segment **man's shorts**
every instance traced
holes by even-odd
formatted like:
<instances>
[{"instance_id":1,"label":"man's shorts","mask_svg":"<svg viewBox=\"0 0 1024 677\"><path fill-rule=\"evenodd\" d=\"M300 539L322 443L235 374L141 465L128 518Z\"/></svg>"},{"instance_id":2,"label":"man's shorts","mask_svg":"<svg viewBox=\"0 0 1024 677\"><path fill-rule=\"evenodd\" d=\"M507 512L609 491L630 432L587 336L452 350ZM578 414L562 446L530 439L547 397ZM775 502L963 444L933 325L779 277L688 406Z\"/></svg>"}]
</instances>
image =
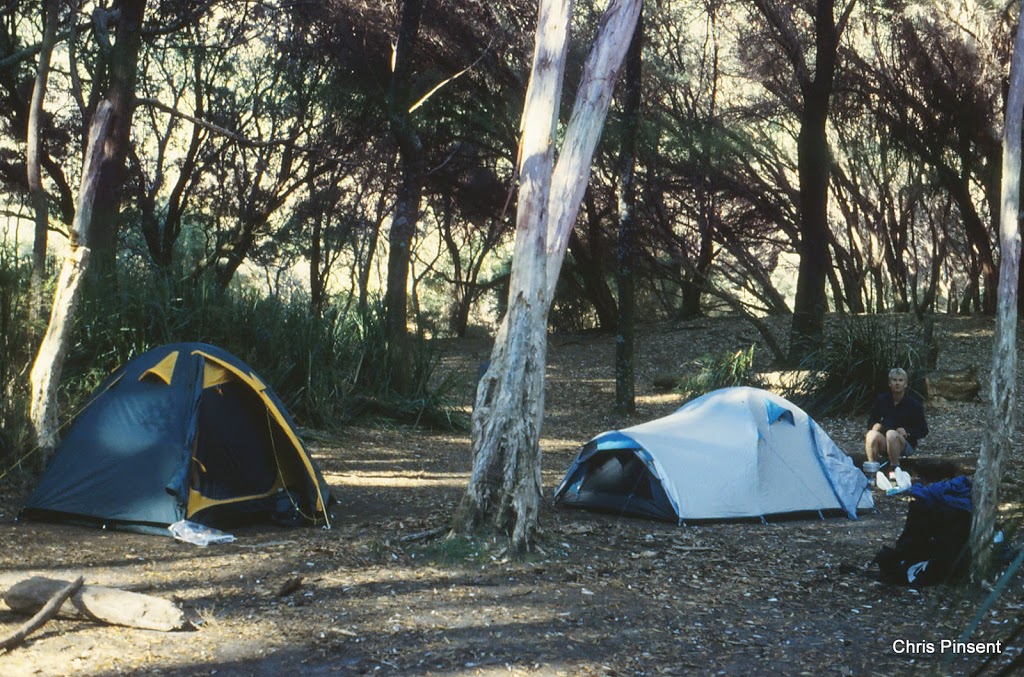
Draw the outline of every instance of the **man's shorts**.
<instances>
[{"instance_id":1,"label":"man's shorts","mask_svg":"<svg viewBox=\"0 0 1024 677\"><path fill-rule=\"evenodd\" d=\"M912 455L915 451L913 446L907 441L905 445L905 448L902 453L900 457L908 457Z\"/></svg>"}]
</instances>

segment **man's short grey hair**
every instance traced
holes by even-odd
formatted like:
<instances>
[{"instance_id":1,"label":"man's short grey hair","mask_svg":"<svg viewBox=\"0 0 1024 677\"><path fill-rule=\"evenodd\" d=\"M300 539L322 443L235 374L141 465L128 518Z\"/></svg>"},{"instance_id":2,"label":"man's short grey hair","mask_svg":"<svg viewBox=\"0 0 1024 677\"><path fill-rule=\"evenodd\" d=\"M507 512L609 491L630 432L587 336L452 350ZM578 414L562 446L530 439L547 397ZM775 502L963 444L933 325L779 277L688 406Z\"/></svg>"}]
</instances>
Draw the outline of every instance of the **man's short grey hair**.
<instances>
[{"instance_id":1,"label":"man's short grey hair","mask_svg":"<svg viewBox=\"0 0 1024 677\"><path fill-rule=\"evenodd\" d=\"M902 377L907 380L907 372L901 368L897 367L891 369L888 374L888 378L891 380L897 377Z\"/></svg>"}]
</instances>

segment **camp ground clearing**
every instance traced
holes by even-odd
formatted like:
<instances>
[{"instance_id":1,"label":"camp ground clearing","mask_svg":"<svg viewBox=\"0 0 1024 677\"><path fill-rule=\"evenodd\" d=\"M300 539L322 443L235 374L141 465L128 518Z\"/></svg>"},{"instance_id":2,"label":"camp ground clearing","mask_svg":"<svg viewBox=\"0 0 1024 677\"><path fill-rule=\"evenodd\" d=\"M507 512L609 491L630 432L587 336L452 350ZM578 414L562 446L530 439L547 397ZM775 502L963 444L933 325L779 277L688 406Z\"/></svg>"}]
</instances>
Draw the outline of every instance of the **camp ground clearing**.
<instances>
[{"instance_id":1,"label":"camp ground clearing","mask_svg":"<svg viewBox=\"0 0 1024 677\"><path fill-rule=\"evenodd\" d=\"M876 550L898 537L907 508L905 498L874 494L877 510L854 521L841 517L683 525L555 507L551 495L584 442L605 430L627 428L675 411L679 396L653 391L654 374L719 346L749 345L756 334L739 319L702 319L645 328L640 339L639 414L626 420L610 414L612 337L596 335L552 336L543 447L545 499L539 551L527 561L506 561L499 544L442 545L417 536L445 524L466 485L470 464L468 436L393 426L361 425L334 433L306 434L309 452L339 500L332 530L264 526L239 529L235 543L201 548L158 536L13 520L32 488L5 481L0 500L0 570L73 579L174 599L195 616L200 628L190 632L157 632L68 620L51 621L21 647L0 657L0 675L160 675L511 674L801 674L880 675L927 674L949 660L952 674L966 674L990 662L981 674L995 674L1019 655L1019 641L1006 641L1020 622L1022 584L1016 579L967 642L1000 644L1000 652L942 654L937 647L959 640L987 593L948 586L916 591L879 584L866 568ZM926 404L932 432L920 453L973 463L988 405L974 401ZM976 364L987 374L986 320L948 317L940 328L948 338L940 359L948 370ZM490 347L483 340L447 342L443 368L473 375ZM864 424L859 416L818 421L840 449L859 451ZM1020 442L1007 464L1006 494L1011 511L1023 484ZM0 608L0 633L6 634L25 620ZM937 651L909 651L929 642Z\"/></svg>"}]
</instances>

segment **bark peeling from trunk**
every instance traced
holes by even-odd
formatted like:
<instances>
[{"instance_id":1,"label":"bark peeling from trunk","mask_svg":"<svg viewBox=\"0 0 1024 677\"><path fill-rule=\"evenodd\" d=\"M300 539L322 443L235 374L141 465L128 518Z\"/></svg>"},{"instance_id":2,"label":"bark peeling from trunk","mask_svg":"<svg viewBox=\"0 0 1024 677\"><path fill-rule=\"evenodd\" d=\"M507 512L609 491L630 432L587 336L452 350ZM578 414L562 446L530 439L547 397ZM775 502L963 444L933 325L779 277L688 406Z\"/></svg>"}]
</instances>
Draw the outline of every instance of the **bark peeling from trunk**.
<instances>
[{"instance_id":1,"label":"bark peeling from trunk","mask_svg":"<svg viewBox=\"0 0 1024 677\"><path fill-rule=\"evenodd\" d=\"M612 0L604 16L587 63L556 167L554 163L555 139L572 10L572 0L541 0L532 72L524 105L519 166L520 182L508 309L495 340L490 365L479 384L473 418L473 473L453 523L452 535L470 535L484 531L508 537L510 554L519 555L530 550L537 525L542 487L540 437L544 407L547 323L555 282L589 177L591 161L607 111L618 70L624 60L640 10L640 0Z\"/></svg>"},{"instance_id":2,"label":"bark peeling from trunk","mask_svg":"<svg viewBox=\"0 0 1024 677\"><path fill-rule=\"evenodd\" d=\"M57 390L74 322L74 318L89 260L89 224L91 223L105 144L111 130L112 108L105 100L98 107L91 124L76 213L71 232L70 251L62 266L55 294L48 326L30 373L31 396L30 415L41 457L40 462L44 465L58 444L57 405Z\"/></svg>"}]
</instances>

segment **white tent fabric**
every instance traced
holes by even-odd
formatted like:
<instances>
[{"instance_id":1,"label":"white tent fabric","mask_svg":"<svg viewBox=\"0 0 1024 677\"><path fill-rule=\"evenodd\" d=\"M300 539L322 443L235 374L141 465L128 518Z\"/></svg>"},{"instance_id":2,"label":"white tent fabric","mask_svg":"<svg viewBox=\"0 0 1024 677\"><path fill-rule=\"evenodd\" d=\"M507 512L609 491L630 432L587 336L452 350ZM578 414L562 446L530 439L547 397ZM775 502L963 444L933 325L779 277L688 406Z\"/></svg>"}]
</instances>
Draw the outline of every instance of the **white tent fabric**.
<instances>
[{"instance_id":1,"label":"white tent fabric","mask_svg":"<svg viewBox=\"0 0 1024 677\"><path fill-rule=\"evenodd\" d=\"M688 403L671 415L626 429L602 433L583 449L556 492L556 499L562 499L581 483L570 481L601 450L636 448L647 453L637 453L663 489L680 520L738 518L806 511L843 510L855 520L858 509L874 508L869 482L815 421L796 405L772 393L746 386L716 390Z\"/></svg>"}]
</instances>

